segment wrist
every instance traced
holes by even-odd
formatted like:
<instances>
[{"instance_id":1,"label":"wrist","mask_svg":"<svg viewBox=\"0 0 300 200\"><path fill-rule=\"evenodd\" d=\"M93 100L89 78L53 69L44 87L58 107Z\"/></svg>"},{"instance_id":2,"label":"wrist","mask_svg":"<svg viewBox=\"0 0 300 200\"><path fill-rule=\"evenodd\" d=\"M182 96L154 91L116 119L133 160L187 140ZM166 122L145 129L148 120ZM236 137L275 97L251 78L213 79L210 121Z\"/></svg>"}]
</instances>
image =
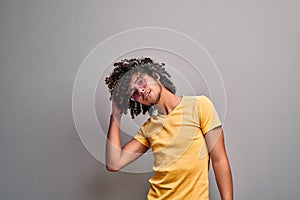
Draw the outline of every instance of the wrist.
<instances>
[{"instance_id":1,"label":"wrist","mask_svg":"<svg viewBox=\"0 0 300 200\"><path fill-rule=\"evenodd\" d=\"M122 114L118 113L113 113L115 112L111 113L111 117L118 122L122 119L121 118Z\"/></svg>"}]
</instances>

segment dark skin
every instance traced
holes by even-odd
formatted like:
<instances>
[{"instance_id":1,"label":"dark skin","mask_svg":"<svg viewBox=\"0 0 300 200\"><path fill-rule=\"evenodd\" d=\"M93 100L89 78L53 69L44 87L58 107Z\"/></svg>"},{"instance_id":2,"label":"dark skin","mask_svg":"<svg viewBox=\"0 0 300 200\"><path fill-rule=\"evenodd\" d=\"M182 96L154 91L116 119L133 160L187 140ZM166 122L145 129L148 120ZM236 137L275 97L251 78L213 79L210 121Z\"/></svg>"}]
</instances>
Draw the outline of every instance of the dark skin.
<instances>
[{"instance_id":1,"label":"dark skin","mask_svg":"<svg viewBox=\"0 0 300 200\"><path fill-rule=\"evenodd\" d=\"M149 149L133 138L126 144L122 148L120 140L120 126L121 116L120 111L114 102L112 102L112 113L110 119L110 124L108 133L107 150L107 170L112 171L117 171L139 157ZM223 129L219 127L205 133L205 139L207 144L215 175L216 180L220 194L222 200L233 200L233 191L231 171L224 143ZM149 76L145 76L142 84L136 84L140 74L136 74L132 76L131 86L132 94L134 93L134 99L140 103L147 105L155 105L160 114L167 114L173 110L177 106L180 101L181 97L172 93L159 83L159 76L156 75L157 79Z\"/></svg>"}]
</instances>

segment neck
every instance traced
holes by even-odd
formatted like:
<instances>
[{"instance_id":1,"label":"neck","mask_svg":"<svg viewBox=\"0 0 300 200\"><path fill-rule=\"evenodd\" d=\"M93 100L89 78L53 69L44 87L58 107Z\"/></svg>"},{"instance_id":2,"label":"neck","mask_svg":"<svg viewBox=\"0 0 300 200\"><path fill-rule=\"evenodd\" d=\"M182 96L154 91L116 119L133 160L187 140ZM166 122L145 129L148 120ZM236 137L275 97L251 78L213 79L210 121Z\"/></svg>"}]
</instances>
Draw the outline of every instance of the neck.
<instances>
[{"instance_id":1,"label":"neck","mask_svg":"<svg viewBox=\"0 0 300 200\"><path fill-rule=\"evenodd\" d=\"M178 96L172 93L168 90L166 88L162 87L161 96L159 101L155 106L158 111L158 113L162 115L166 115L170 113L180 102L182 97L180 96Z\"/></svg>"}]
</instances>

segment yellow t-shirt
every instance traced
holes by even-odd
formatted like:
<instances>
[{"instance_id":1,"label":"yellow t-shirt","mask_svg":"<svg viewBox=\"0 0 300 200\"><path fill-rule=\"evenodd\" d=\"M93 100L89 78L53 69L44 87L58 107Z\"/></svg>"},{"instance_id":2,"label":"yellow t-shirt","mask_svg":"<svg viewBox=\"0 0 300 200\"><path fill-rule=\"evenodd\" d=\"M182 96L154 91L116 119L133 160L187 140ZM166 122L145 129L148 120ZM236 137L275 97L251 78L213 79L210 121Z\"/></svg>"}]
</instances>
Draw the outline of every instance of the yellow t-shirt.
<instances>
[{"instance_id":1,"label":"yellow t-shirt","mask_svg":"<svg viewBox=\"0 0 300 200\"><path fill-rule=\"evenodd\" d=\"M151 148L155 159L153 169L155 173L153 177L149 179L150 187L147 197L148 200L167 200L165 199L177 200L192 199L190 200L209 199L208 180L209 157L204 137L207 132L217 127L222 125L220 121L217 113L211 101L206 96L197 96L195 97L183 96L181 102L167 115L151 116L141 127L134 138L147 147Z\"/></svg>"}]
</instances>

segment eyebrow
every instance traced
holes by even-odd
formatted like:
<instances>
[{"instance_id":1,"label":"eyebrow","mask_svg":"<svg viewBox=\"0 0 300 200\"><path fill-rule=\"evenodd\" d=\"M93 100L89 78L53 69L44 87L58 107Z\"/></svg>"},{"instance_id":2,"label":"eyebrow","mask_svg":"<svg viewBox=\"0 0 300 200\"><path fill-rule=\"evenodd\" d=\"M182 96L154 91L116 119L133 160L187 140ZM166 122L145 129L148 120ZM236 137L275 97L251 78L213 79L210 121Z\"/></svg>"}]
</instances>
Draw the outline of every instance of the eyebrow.
<instances>
[{"instance_id":1,"label":"eyebrow","mask_svg":"<svg viewBox=\"0 0 300 200\"><path fill-rule=\"evenodd\" d=\"M140 76L138 76L134 83L136 84L138 80L142 77L142 73Z\"/></svg>"}]
</instances>

